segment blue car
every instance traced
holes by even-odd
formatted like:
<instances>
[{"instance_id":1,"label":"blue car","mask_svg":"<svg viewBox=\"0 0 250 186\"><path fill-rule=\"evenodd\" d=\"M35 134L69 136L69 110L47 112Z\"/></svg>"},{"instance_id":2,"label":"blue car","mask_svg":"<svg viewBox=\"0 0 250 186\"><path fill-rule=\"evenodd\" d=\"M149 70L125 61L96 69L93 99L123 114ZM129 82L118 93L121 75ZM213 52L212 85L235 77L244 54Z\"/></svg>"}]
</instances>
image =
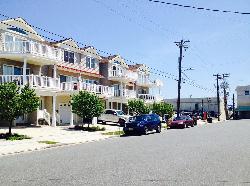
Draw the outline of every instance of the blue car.
<instances>
[{"instance_id":1,"label":"blue car","mask_svg":"<svg viewBox=\"0 0 250 186\"><path fill-rule=\"evenodd\" d=\"M146 134L144 135L148 134L149 131L153 131L154 130L158 133L162 132L161 131L161 124L160 117L156 114L142 114L144 115L136 116L132 118L127 122L126 122L124 127L123 128L124 133L127 135L131 133L135 133Z\"/></svg>"}]
</instances>

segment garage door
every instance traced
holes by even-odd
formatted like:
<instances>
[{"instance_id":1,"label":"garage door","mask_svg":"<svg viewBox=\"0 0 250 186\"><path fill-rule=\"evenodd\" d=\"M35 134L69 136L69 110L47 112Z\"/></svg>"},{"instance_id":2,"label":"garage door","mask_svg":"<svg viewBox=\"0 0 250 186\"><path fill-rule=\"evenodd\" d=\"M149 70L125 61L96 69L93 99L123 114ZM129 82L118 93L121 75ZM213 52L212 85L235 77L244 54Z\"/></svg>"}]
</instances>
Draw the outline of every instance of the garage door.
<instances>
[{"instance_id":1,"label":"garage door","mask_svg":"<svg viewBox=\"0 0 250 186\"><path fill-rule=\"evenodd\" d=\"M71 109L70 104L65 103L61 103L59 106L60 123L61 122L63 124L69 124L70 122L70 117Z\"/></svg>"}]
</instances>

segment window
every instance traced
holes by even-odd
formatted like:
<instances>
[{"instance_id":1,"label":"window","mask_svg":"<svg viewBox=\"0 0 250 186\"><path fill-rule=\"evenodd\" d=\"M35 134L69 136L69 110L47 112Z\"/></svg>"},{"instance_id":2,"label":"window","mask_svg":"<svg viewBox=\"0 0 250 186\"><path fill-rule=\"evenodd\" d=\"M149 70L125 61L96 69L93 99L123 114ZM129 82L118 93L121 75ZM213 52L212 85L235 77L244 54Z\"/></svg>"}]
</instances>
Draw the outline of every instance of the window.
<instances>
[{"instance_id":1,"label":"window","mask_svg":"<svg viewBox=\"0 0 250 186\"><path fill-rule=\"evenodd\" d=\"M89 68L96 68L96 59L95 58L87 57L86 58L86 67Z\"/></svg>"},{"instance_id":2,"label":"window","mask_svg":"<svg viewBox=\"0 0 250 186\"><path fill-rule=\"evenodd\" d=\"M75 80L77 81L77 78L69 76L61 75L60 76L60 81L61 83L66 82L76 81Z\"/></svg>"},{"instance_id":3,"label":"window","mask_svg":"<svg viewBox=\"0 0 250 186\"><path fill-rule=\"evenodd\" d=\"M246 92L245 90L245 95L249 95L249 90L247 90Z\"/></svg>"},{"instance_id":4,"label":"window","mask_svg":"<svg viewBox=\"0 0 250 186\"><path fill-rule=\"evenodd\" d=\"M65 51L64 52L64 60L65 62L74 63L74 53L73 52Z\"/></svg>"},{"instance_id":5,"label":"window","mask_svg":"<svg viewBox=\"0 0 250 186\"><path fill-rule=\"evenodd\" d=\"M95 80L92 80L86 79L85 82L91 84L96 84L99 83Z\"/></svg>"},{"instance_id":6,"label":"window","mask_svg":"<svg viewBox=\"0 0 250 186\"><path fill-rule=\"evenodd\" d=\"M23 75L23 68L21 67L14 66L8 65L3 65L3 75ZM26 70L26 75L29 75L30 74L30 70L28 67Z\"/></svg>"}]
</instances>

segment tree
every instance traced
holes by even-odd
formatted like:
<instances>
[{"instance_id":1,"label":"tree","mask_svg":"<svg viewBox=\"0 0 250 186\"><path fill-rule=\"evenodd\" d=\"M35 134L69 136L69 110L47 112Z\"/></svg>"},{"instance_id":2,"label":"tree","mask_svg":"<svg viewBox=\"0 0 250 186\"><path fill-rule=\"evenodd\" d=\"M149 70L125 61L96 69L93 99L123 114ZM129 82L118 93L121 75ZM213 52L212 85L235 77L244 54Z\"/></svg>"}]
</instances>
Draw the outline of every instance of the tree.
<instances>
[{"instance_id":1,"label":"tree","mask_svg":"<svg viewBox=\"0 0 250 186\"><path fill-rule=\"evenodd\" d=\"M149 111L149 107L145 104L143 100L129 100L128 103L129 112L133 114L133 115L148 114L150 110Z\"/></svg>"},{"instance_id":2,"label":"tree","mask_svg":"<svg viewBox=\"0 0 250 186\"><path fill-rule=\"evenodd\" d=\"M93 117L97 117L100 116L104 109L104 106L100 98L94 94L90 93L86 91L80 91L79 93L72 96L72 112L76 114L82 118L84 123L88 123L88 129L91 122Z\"/></svg>"},{"instance_id":3,"label":"tree","mask_svg":"<svg viewBox=\"0 0 250 186\"><path fill-rule=\"evenodd\" d=\"M36 95L34 89L30 89L28 85L27 85L22 88L14 83L3 83L5 84L0 84L0 119L5 120L9 122L9 134L11 137L11 130L13 121L19 117L19 116L30 113L34 111L38 108L39 104L39 99Z\"/></svg>"},{"instance_id":4,"label":"tree","mask_svg":"<svg viewBox=\"0 0 250 186\"><path fill-rule=\"evenodd\" d=\"M169 119L170 118L171 118L173 114L173 106L174 105L163 102L160 102L162 103L153 103L152 108L152 112L157 114L162 117L164 117L165 114L167 114Z\"/></svg>"}]
</instances>

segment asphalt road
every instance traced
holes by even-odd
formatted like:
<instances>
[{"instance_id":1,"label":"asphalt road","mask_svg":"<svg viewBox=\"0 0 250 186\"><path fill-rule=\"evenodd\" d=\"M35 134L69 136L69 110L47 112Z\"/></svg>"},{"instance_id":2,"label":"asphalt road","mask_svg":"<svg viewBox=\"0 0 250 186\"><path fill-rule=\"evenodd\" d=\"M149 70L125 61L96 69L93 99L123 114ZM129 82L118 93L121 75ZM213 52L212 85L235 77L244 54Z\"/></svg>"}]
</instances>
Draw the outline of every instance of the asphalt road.
<instances>
[{"instance_id":1,"label":"asphalt road","mask_svg":"<svg viewBox=\"0 0 250 186\"><path fill-rule=\"evenodd\" d=\"M250 120L240 120L191 128L185 129L176 129L166 130L159 134L152 134L145 136L138 136L115 138L102 141L67 147L56 148L44 151L1 157L0 160L0 185L23 185L27 186L34 185L134 185L236 185L250 185Z\"/></svg>"}]
</instances>

